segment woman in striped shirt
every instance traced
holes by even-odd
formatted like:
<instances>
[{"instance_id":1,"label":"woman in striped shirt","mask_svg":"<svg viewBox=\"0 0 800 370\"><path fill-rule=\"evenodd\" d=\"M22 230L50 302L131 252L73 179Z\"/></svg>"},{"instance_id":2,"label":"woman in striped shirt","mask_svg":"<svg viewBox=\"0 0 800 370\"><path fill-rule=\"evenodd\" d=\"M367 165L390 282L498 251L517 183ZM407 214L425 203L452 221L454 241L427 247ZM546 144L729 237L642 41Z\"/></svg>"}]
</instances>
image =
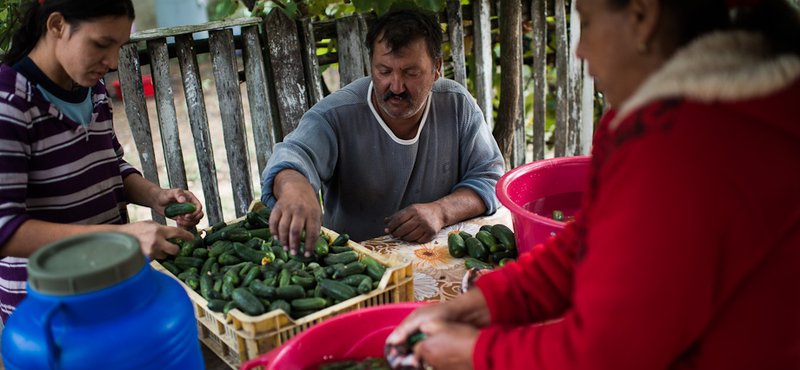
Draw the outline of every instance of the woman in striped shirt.
<instances>
[{"instance_id":1,"label":"woman in striped shirt","mask_svg":"<svg viewBox=\"0 0 800 370\"><path fill-rule=\"evenodd\" d=\"M129 40L134 11L131 0L34 0L27 11L0 68L0 256L4 257L0 262L0 315L4 322L19 302L25 297L26 257L45 245L72 235L103 231L116 231L133 235L140 241L142 252L152 258L160 258L179 251L167 238L194 239L189 231L203 216L201 204L191 192L181 189L163 189L142 177L140 173L123 159L123 151L113 130L111 104L102 78L109 70L117 68L119 47ZM177 227L162 226L151 221L129 223L125 204L129 202L149 207L162 214L166 205L178 202L189 202L198 206L195 213L176 217Z\"/></svg>"}]
</instances>

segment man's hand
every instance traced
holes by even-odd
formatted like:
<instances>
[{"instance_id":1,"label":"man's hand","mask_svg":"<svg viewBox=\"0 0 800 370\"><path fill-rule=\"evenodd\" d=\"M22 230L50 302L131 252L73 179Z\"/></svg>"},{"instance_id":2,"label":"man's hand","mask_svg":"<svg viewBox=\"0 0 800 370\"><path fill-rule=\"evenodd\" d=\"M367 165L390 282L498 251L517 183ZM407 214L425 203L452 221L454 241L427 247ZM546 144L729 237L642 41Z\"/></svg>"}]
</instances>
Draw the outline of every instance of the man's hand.
<instances>
[{"instance_id":1,"label":"man's hand","mask_svg":"<svg viewBox=\"0 0 800 370\"><path fill-rule=\"evenodd\" d=\"M318 196L311 186L307 179L298 172L293 170L283 170L277 174L274 180L273 191L278 200L272 209L269 221L270 229L276 239L280 240L282 247L293 255L301 252L301 235L305 231L305 244L304 255L309 257L319 236L322 220L322 212Z\"/></svg>"},{"instance_id":2,"label":"man's hand","mask_svg":"<svg viewBox=\"0 0 800 370\"><path fill-rule=\"evenodd\" d=\"M444 222L441 207L435 203L426 203L424 204L413 204L403 209L388 217L384 221L386 224L385 232L393 237L412 242L421 243L425 243L430 241L434 238L444 225Z\"/></svg>"},{"instance_id":3,"label":"man's hand","mask_svg":"<svg viewBox=\"0 0 800 370\"><path fill-rule=\"evenodd\" d=\"M443 227L483 214L486 210L485 203L475 191L466 187L462 187L432 203L413 204L399 211L385 219L386 227L384 231L393 237L412 242L423 243L431 241Z\"/></svg>"}]
</instances>

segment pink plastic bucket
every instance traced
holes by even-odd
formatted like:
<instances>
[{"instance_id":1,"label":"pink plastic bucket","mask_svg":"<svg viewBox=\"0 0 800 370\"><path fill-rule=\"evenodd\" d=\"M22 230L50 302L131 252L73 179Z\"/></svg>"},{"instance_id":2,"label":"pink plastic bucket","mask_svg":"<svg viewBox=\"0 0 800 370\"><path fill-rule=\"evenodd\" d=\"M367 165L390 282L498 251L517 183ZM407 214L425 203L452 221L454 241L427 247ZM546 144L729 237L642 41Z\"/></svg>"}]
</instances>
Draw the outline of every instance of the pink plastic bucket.
<instances>
[{"instance_id":1,"label":"pink plastic bucket","mask_svg":"<svg viewBox=\"0 0 800 370\"><path fill-rule=\"evenodd\" d=\"M239 370L248 370L263 365L265 370L316 370L321 363L352 359L359 360L369 357L383 357L385 340L394 328L415 309L427 303L415 302L383 305L361 309L337 316L314 326L304 331L277 348L257 358L242 364Z\"/></svg>"},{"instance_id":2,"label":"pink plastic bucket","mask_svg":"<svg viewBox=\"0 0 800 370\"><path fill-rule=\"evenodd\" d=\"M573 216L580 206L590 162L590 156L576 156L548 159L534 162L513 169L500 178L497 184L496 193L500 202L511 211L518 252L523 253L531 250L533 246L542 242L548 237L563 229L566 223L552 219L553 210L562 211L565 218Z\"/></svg>"}]
</instances>

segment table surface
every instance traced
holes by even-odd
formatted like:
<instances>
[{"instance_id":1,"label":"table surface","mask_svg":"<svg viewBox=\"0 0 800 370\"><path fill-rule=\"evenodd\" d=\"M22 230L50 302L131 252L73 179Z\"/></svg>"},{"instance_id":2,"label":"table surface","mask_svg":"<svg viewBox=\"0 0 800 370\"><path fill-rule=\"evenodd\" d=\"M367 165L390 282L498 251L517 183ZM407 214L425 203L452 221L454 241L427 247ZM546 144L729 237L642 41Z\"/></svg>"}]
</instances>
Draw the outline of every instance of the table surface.
<instances>
[{"instance_id":1,"label":"table surface","mask_svg":"<svg viewBox=\"0 0 800 370\"><path fill-rule=\"evenodd\" d=\"M504 224L513 230L510 210L501 206L495 214L488 216L478 217L443 228L431 242L421 244L399 240L388 236L384 236L359 243L372 251L387 257L394 252L410 257L414 271L414 293L416 301L426 301L441 302L452 299L459 295L462 280L466 272L464 264L465 258L455 258L449 255L447 240L449 232L465 231L473 235L477 233L482 225Z\"/></svg>"}]
</instances>

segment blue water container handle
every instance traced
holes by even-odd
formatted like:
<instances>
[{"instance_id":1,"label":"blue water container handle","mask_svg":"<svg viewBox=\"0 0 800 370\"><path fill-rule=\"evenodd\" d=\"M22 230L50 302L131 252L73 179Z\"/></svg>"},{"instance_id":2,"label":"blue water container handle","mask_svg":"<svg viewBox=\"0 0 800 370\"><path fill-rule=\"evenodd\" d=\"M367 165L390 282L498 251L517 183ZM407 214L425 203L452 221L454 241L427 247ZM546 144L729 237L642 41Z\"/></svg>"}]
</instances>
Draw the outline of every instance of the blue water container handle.
<instances>
[{"instance_id":1,"label":"blue water container handle","mask_svg":"<svg viewBox=\"0 0 800 370\"><path fill-rule=\"evenodd\" d=\"M49 367L54 370L60 369L60 350L56 344L53 335L51 321L56 312L62 307L62 303L60 301L54 303L44 311L44 319L43 326L46 348L47 346L47 351Z\"/></svg>"}]
</instances>

